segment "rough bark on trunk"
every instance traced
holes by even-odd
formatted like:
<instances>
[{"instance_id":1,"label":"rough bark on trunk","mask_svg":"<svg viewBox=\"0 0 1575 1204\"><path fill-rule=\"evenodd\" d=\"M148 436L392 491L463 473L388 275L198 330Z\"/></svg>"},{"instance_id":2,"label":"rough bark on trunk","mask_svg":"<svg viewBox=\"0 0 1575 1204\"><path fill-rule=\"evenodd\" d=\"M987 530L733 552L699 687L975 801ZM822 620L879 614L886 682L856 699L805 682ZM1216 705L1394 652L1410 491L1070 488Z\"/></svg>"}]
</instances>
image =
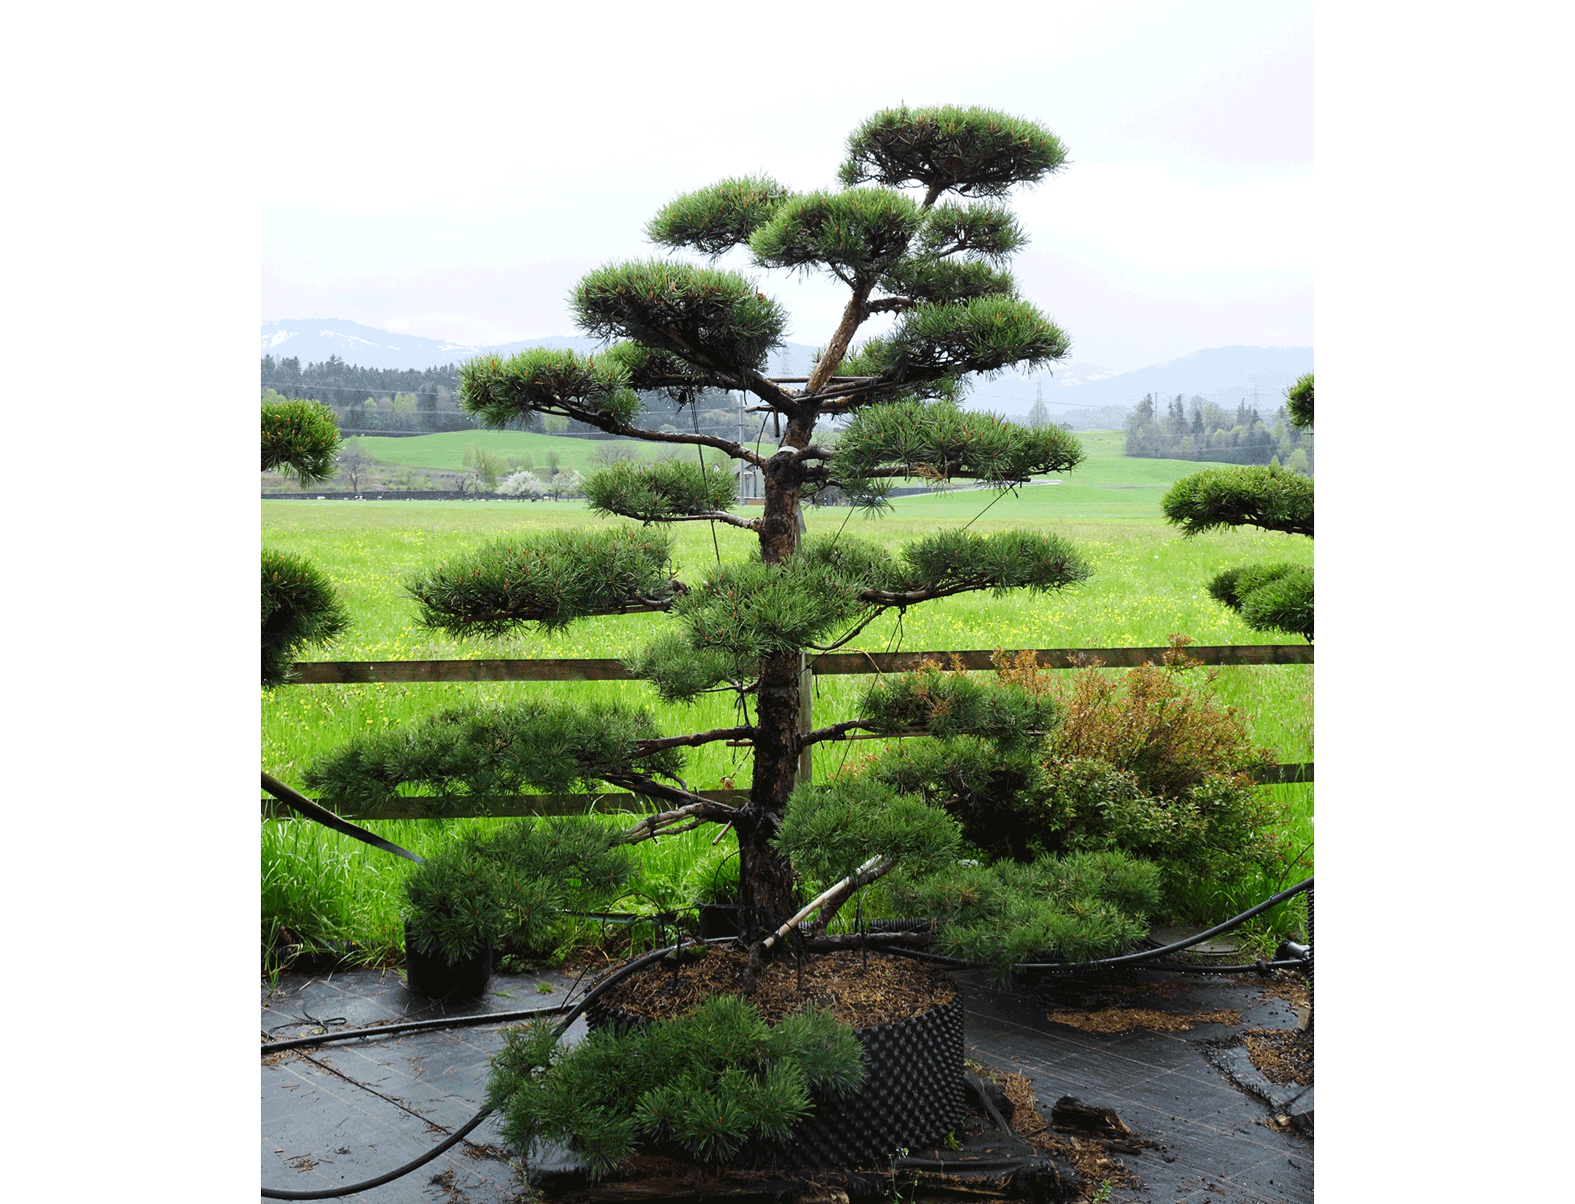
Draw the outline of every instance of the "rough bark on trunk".
<instances>
[{"instance_id":1,"label":"rough bark on trunk","mask_svg":"<svg viewBox=\"0 0 1575 1204\"><path fill-rule=\"evenodd\" d=\"M745 819L737 825L740 857L740 936L751 949L751 971L746 974L745 990L752 989L761 941L797 909L791 865L771 845L795 782L801 746L799 731L800 657L795 651L766 657L761 663L757 694L751 794ZM773 458L764 469L764 510L759 531L762 560L777 564L797 550L799 513L804 472L802 464ZM809 447L816 409L807 405L790 412L781 447Z\"/></svg>"}]
</instances>

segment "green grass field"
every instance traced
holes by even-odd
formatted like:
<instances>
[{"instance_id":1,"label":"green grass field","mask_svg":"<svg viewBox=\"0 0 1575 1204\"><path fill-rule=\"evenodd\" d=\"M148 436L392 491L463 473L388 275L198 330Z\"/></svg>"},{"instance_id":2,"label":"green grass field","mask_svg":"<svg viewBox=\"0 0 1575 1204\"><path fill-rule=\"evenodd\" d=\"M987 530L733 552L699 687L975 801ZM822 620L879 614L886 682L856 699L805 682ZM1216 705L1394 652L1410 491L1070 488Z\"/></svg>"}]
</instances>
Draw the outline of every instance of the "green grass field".
<instances>
[{"instance_id":1,"label":"green grass field","mask_svg":"<svg viewBox=\"0 0 1575 1204\"><path fill-rule=\"evenodd\" d=\"M464 450L473 443L505 460L529 455L539 472L545 470L549 453L557 452L562 467L588 473L598 464L594 453L610 446L627 449L643 459L653 459L667 449L668 445L626 439L596 440L513 431L489 431L471 430L407 437L363 436L361 441L368 454L376 460L401 467L457 472L464 470ZM682 449L691 455L692 449Z\"/></svg>"},{"instance_id":2,"label":"green grass field","mask_svg":"<svg viewBox=\"0 0 1575 1204\"><path fill-rule=\"evenodd\" d=\"M844 532L895 547L939 526L971 525L977 532L1024 526L1056 530L1084 549L1095 571L1090 582L1057 594L963 595L883 616L851 646L870 651L1163 645L1173 632L1205 644L1297 643L1256 634L1208 596L1204 582L1230 564L1275 560L1312 564L1311 541L1243 528L1184 540L1162 520L1159 502L1171 482L1199 468L1192 462L1124 459L1119 432L1080 434L1088 459L1065 477L1003 495L972 489L897 499L885 517L869 517L835 507L808 510L805 523L813 534ZM623 521L593 516L582 502L447 501L443 502L305 501L262 502L263 546L308 556L335 581L354 622L330 648L312 650L305 659L391 660L465 658L606 657L630 654L659 629L665 617L651 614L589 619L552 634L528 630L497 640L458 641L422 627L402 584L416 570L508 535L566 525L607 525ZM459 703L518 697L522 689L578 698L618 698L655 708L659 726L670 734L737 723L730 700L713 695L690 707L661 707L645 682L294 686L263 693L261 701L262 769L294 785L309 760L366 730L402 723ZM1312 666L1222 668L1216 681L1220 698L1246 715L1255 739L1287 764L1313 760ZM678 573L692 578L716 559L740 558L751 552L752 535L726 526L675 524ZM402 878L402 866L329 832L289 839L312 844L321 876L323 859L382 872L377 891ZM750 777L743 751L715 745L692 751L686 772L693 788L714 788L728 775L742 788ZM818 680L814 709L817 724L850 718L867 677L825 677ZM433 468L437 448L458 456L481 432L367 441L400 449L412 467ZM378 919L353 926L376 945L389 939L396 891L373 909ZM817 778L875 746L850 743L817 751ZM1311 839L1312 788L1275 788L1292 802L1298 827ZM278 878L283 836L275 834L265 856L265 879ZM497 432L483 437L585 445L585 441Z\"/></svg>"}]
</instances>

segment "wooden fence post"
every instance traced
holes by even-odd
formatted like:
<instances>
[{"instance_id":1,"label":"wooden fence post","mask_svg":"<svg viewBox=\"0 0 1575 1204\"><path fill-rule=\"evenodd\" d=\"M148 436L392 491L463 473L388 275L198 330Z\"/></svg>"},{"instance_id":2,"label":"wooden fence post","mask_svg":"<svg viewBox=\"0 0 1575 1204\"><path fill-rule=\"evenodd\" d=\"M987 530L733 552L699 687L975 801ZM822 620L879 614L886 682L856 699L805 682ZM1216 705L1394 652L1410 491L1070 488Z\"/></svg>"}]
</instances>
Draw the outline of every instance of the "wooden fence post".
<instances>
[{"instance_id":1,"label":"wooden fence post","mask_svg":"<svg viewBox=\"0 0 1575 1204\"><path fill-rule=\"evenodd\" d=\"M814 686L814 673L809 664L807 654L801 651L801 670L799 682L800 700L798 722L798 730L801 735L812 731L812 698ZM805 745L800 754L796 782L800 784L811 782L812 776L813 746Z\"/></svg>"}]
</instances>

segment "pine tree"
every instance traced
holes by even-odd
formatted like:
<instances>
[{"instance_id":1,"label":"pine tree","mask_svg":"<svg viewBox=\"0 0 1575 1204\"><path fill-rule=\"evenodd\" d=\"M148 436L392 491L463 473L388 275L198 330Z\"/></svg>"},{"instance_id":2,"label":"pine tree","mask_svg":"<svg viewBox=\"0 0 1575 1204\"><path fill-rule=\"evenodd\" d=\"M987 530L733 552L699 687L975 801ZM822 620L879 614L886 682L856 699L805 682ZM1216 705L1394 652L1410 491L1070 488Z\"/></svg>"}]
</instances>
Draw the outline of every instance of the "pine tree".
<instances>
[{"instance_id":1,"label":"pine tree","mask_svg":"<svg viewBox=\"0 0 1575 1204\"><path fill-rule=\"evenodd\" d=\"M731 825L738 837L743 936L757 963L772 933L798 909L793 866L779 841L803 757L818 744L856 730L922 730L947 714L892 694L869 701L861 718L801 731L804 651L841 646L881 613L970 590L1061 589L1090 575L1078 551L1053 533L937 531L895 554L850 536L805 540L801 506L831 488L856 505L877 510L900 479L978 480L1001 488L1080 463L1082 447L1057 426L1032 429L960 408L969 375L1043 368L1068 354L1069 338L1019 295L1004 266L1025 238L1002 197L1060 171L1066 152L1055 136L1035 123L979 108L899 108L876 114L850 136L839 188L798 194L765 175L728 179L671 201L645 227L655 244L712 259L743 247L757 268L826 274L847 289L844 310L802 385L763 374L787 326L787 313L745 276L672 258L610 264L584 276L570 297L580 330L610 345L593 355L536 348L507 360L487 355L462 366L462 405L492 429L571 420L613 435L686 447L694 457L650 465L611 463L583 485L593 510L650 524L702 520L752 536L757 555L680 582L667 570L667 540L647 526L505 544L427 573L410 585L428 623L461 635L499 634L533 622L549 628L589 614L668 610L675 628L630 663L667 700L690 700L707 691L735 690L744 722L727 729L664 739L637 724L618 748L585 745L575 722L607 730L610 719L517 717L519 754L506 754L520 781L607 782L668 801L670 810L645 825L650 833L707 821ZM934 823L953 823L933 806L909 816L887 788L856 809L872 832L843 834L858 885L886 873L904 854L920 859L945 845ZM760 451L727 434L636 424L651 391L691 410L713 389L740 391L771 417L776 449ZM751 741L754 764L748 804L737 809L699 796L680 780L670 759L680 748L718 740ZM738 485L716 454L759 471L765 505L753 518L731 512ZM1043 710L1019 709L1004 730L1000 707L967 712L994 739L1046 724ZM393 788L327 765L316 780L334 791ZM870 318L896 315L891 333L855 342ZM816 443L816 424L845 420L834 449ZM821 857L815 878L849 868ZM558 722L549 739L524 729Z\"/></svg>"}]
</instances>

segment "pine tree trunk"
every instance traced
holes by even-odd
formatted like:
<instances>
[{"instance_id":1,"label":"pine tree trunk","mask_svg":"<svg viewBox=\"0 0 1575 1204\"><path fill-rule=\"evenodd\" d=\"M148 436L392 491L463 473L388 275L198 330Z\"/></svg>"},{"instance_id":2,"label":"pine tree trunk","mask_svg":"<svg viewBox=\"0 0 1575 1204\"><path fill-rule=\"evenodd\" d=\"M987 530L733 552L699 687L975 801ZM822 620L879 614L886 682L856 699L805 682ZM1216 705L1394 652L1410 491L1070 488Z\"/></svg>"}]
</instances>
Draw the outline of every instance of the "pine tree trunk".
<instances>
[{"instance_id":1,"label":"pine tree trunk","mask_svg":"<svg viewBox=\"0 0 1575 1204\"><path fill-rule=\"evenodd\" d=\"M746 975L745 990L752 989L759 943L797 910L791 866L771 845L794 785L799 761L800 656L794 651L766 657L761 663L757 698L751 794L745 819L736 825L740 857L740 936L752 949L751 972ZM777 564L796 550L803 477L802 465L774 460L767 464L764 475L764 511L759 534L763 561ZM804 448L810 444L814 420L813 406L790 415L780 446Z\"/></svg>"}]
</instances>

